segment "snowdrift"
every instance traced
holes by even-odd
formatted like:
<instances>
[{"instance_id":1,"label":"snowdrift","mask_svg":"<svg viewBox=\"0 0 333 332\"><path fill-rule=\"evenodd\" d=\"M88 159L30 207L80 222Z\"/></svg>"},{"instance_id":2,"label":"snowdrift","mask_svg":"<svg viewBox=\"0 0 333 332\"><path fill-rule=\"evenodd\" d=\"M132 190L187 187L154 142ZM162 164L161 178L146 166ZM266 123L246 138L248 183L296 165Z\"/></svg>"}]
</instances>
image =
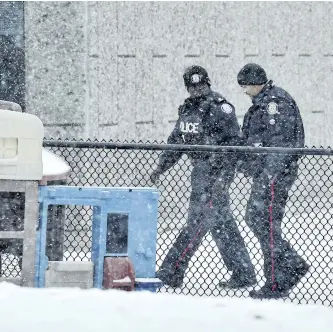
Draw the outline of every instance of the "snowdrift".
<instances>
[{"instance_id":1,"label":"snowdrift","mask_svg":"<svg viewBox=\"0 0 333 332\"><path fill-rule=\"evenodd\" d=\"M66 288L60 289L41 289L23 288L7 283L0 283L0 321L1 331L12 332L32 331L37 332L108 332L112 331L123 332L213 332L217 331L230 332L327 332L332 331L333 321L333 313L331 308L312 305L297 305L276 301L256 301L251 299L219 298L205 298L166 294L142 292L101 291L96 289L84 290Z\"/></svg>"}]
</instances>

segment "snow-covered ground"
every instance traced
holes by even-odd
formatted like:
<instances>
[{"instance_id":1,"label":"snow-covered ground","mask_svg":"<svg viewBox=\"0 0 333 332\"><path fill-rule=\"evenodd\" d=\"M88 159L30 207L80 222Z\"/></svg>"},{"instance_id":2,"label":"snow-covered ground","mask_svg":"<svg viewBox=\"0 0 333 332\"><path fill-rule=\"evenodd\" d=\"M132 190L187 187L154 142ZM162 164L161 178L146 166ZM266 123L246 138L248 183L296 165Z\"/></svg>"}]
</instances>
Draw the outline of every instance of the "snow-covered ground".
<instances>
[{"instance_id":1,"label":"snow-covered ground","mask_svg":"<svg viewBox=\"0 0 333 332\"><path fill-rule=\"evenodd\" d=\"M306 305L302 306L276 301L257 301L249 299L215 298L201 298L166 294L142 292L132 292L68 289L35 289L23 288L5 283L0 283L0 314L1 330L8 332L20 332L25 331L46 332L108 332L112 331L123 332L188 332L211 332L216 331L239 332L312 332L316 331L325 332L332 331L333 320L332 309L322 306Z\"/></svg>"}]
</instances>

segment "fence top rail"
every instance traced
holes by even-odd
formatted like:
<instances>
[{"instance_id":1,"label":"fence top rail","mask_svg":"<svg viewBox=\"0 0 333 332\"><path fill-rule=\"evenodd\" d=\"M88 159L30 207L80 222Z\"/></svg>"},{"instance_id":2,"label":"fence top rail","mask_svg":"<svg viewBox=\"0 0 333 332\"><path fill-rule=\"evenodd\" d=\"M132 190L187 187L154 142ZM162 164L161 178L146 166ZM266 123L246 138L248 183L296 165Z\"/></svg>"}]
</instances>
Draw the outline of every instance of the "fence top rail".
<instances>
[{"instance_id":1,"label":"fence top rail","mask_svg":"<svg viewBox=\"0 0 333 332\"><path fill-rule=\"evenodd\" d=\"M255 147L233 146L219 146L197 145L166 144L138 143L103 142L93 141L55 140L44 140L43 145L45 147L57 147L80 148L112 149L127 150L143 150L166 151L193 152L211 152L230 153L234 152L243 153L270 154L306 155L333 155L333 149L329 148L296 148L274 147Z\"/></svg>"}]
</instances>

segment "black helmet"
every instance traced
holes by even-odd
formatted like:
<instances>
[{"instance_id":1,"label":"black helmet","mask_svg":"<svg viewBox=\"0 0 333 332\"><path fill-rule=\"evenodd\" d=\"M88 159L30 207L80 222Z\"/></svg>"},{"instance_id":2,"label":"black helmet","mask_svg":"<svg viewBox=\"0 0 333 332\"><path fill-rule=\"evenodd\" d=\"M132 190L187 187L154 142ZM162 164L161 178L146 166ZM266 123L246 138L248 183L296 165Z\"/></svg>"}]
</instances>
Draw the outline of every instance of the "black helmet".
<instances>
[{"instance_id":1,"label":"black helmet","mask_svg":"<svg viewBox=\"0 0 333 332\"><path fill-rule=\"evenodd\" d=\"M265 70L260 66L254 63L249 63L244 66L240 71L237 76L237 80L239 85L260 85L264 84L268 81L267 78Z\"/></svg>"},{"instance_id":2,"label":"black helmet","mask_svg":"<svg viewBox=\"0 0 333 332\"><path fill-rule=\"evenodd\" d=\"M194 65L189 67L185 70L185 71L184 75L183 75L185 87L200 85L204 83L208 84L210 87L210 80L207 72L203 67Z\"/></svg>"}]
</instances>

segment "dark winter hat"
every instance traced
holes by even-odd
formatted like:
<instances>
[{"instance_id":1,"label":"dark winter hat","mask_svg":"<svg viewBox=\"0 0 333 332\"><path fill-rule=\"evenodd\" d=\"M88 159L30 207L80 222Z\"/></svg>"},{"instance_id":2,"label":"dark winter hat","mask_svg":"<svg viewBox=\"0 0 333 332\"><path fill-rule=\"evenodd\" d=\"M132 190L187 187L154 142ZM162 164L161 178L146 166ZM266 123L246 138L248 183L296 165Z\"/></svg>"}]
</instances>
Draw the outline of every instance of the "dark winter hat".
<instances>
[{"instance_id":1,"label":"dark winter hat","mask_svg":"<svg viewBox=\"0 0 333 332\"><path fill-rule=\"evenodd\" d=\"M183 76L184 80L184 83L187 88L190 86L196 86L201 84L206 83L210 86L210 80L207 72L203 67L194 65L187 68Z\"/></svg>"},{"instance_id":2,"label":"dark winter hat","mask_svg":"<svg viewBox=\"0 0 333 332\"><path fill-rule=\"evenodd\" d=\"M259 85L264 84L268 81L265 70L260 66L254 63L248 63L241 69L237 76L237 80L239 85Z\"/></svg>"}]
</instances>

